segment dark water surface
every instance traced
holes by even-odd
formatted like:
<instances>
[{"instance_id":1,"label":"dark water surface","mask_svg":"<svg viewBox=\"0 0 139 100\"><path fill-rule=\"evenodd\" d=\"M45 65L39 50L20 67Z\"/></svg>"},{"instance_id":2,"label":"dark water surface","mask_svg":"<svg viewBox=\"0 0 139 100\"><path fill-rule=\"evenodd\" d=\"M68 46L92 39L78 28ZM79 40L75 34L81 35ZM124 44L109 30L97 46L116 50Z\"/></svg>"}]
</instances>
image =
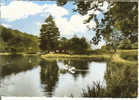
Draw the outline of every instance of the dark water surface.
<instances>
[{"instance_id":1,"label":"dark water surface","mask_svg":"<svg viewBox=\"0 0 139 100\"><path fill-rule=\"evenodd\" d=\"M82 90L87 88L87 86L92 86L93 82L101 82L105 86L106 83L104 78L104 74L106 71L106 63L104 62L96 62L83 59L81 60L48 60L46 61L42 60L37 56L0 56L0 96L44 96L67 97L69 96L80 97L82 93ZM65 65L76 68L75 69L75 71L68 71L64 70Z\"/></svg>"}]
</instances>

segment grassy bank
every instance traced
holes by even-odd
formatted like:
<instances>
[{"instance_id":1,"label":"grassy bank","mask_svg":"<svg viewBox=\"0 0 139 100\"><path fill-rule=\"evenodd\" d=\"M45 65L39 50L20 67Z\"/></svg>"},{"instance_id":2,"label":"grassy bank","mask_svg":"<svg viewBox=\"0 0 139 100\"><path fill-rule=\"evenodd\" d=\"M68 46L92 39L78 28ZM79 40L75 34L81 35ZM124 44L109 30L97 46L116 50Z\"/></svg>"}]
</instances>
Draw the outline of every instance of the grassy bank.
<instances>
[{"instance_id":1,"label":"grassy bank","mask_svg":"<svg viewBox=\"0 0 139 100\"><path fill-rule=\"evenodd\" d=\"M108 54L100 52L100 54L91 54L87 55L83 54L85 55L81 55L73 54L74 55L66 54L49 54L41 55L41 58L46 60L51 59L90 59L100 61L106 61L110 59L111 59L112 54L108 53L110 54L106 53ZM131 62L131 64L136 62L136 61L134 62L134 59L137 59L137 50L117 50L117 53L113 55L112 60L113 62L128 63L130 64ZM129 60L128 58L131 57L129 58L133 60Z\"/></svg>"},{"instance_id":2,"label":"grassy bank","mask_svg":"<svg viewBox=\"0 0 139 100\"><path fill-rule=\"evenodd\" d=\"M62 54L48 54L44 55L41 55L41 58L46 60L51 59L74 59L72 60L77 59L86 59L99 60L99 61L103 60L104 61L109 59L110 57L110 55L100 54L102 55L76 55Z\"/></svg>"}]
</instances>

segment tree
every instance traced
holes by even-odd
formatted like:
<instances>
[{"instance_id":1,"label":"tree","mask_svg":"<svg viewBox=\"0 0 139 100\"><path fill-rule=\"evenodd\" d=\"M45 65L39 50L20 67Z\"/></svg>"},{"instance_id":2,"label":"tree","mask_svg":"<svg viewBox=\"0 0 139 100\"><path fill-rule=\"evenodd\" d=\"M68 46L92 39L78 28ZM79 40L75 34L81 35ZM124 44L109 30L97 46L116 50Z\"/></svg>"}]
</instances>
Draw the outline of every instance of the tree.
<instances>
[{"instance_id":1,"label":"tree","mask_svg":"<svg viewBox=\"0 0 139 100\"><path fill-rule=\"evenodd\" d=\"M57 4L58 6L62 6L66 4L68 1L66 0L57 0Z\"/></svg>"},{"instance_id":2,"label":"tree","mask_svg":"<svg viewBox=\"0 0 139 100\"><path fill-rule=\"evenodd\" d=\"M98 24L96 28L96 36L94 40L100 39L98 38L101 36L103 36L106 40L110 40L110 38L112 38L114 32L116 32L115 36L119 36L120 37L115 39L118 40L116 39L124 40L122 39L127 38L131 40L131 42L136 42L137 40L137 35L138 31L137 29L138 25L137 21L138 23L138 17L137 19L138 13L138 4L135 2L130 3L128 2L117 2L113 4L113 6L108 12L104 13L104 19L102 19L102 23ZM124 37L120 39L121 36L122 36ZM119 33L120 31L120 35Z\"/></svg>"},{"instance_id":3,"label":"tree","mask_svg":"<svg viewBox=\"0 0 139 100\"><path fill-rule=\"evenodd\" d=\"M68 42L70 49L69 47L69 52L75 54L85 54L88 48L89 50L90 47L89 42L88 44L85 38L78 38L75 36L68 41Z\"/></svg>"},{"instance_id":4,"label":"tree","mask_svg":"<svg viewBox=\"0 0 139 100\"><path fill-rule=\"evenodd\" d=\"M62 37L58 42L58 48L59 52L65 51L63 52L66 53L67 53L68 49L70 48L68 42L68 40L64 37Z\"/></svg>"},{"instance_id":5,"label":"tree","mask_svg":"<svg viewBox=\"0 0 139 100\"><path fill-rule=\"evenodd\" d=\"M57 48L59 35L60 33L54 21L52 16L51 15L46 19L44 24L42 24L40 31L41 32L40 35L40 46L41 50L46 51L44 50L48 50L48 52L51 51L55 51Z\"/></svg>"},{"instance_id":6,"label":"tree","mask_svg":"<svg viewBox=\"0 0 139 100\"><path fill-rule=\"evenodd\" d=\"M89 12L87 11L93 10L93 11L90 15L89 13L89 17L86 21L86 23L88 23L92 20L93 20L97 23L96 28L92 29L92 30L96 31L96 33L95 37L92 38L94 44L98 44L101 41L102 37L104 38L106 42L112 42L110 41L113 36L113 29L114 29L121 32L120 36L119 37L123 36L124 38L115 38L115 40L119 39L119 41L123 40L125 38L128 38L132 41L130 42L135 42L139 39L137 38L138 28L138 2L116 2L109 0L73 0L74 4L76 5L76 9L73 10L77 12L78 12L82 15L85 15ZM97 15L93 12L98 11L104 14L104 18L99 21L97 18ZM106 12L101 8L104 4L105 1L109 2L108 3L108 11ZM58 2L62 4L65 0L58 0ZM119 32L117 32L115 36L119 35ZM114 41L112 44L113 45Z\"/></svg>"},{"instance_id":7,"label":"tree","mask_svg":"<svg viewBox=\"0 0 139 100\"><path fill-rule=\"evenodd\" d=\"M3 28L1 32L1 36L4 42L9 42L7 41L13 37L13 36L9 29Z\"/></svg>"},{"instance_id":8,"label":"tree","mask_svg":"<svg viewBox=\"0 0 139 100\"><path fill-rule=\"evenodd\" d=\"M92 29L93 30L97 33L95 35L92 39L94 44L98 44L101 40L103 38L106 42L106 44L110 44L116 53L116 50L123 39L127 38L133 43L138 41L138 21L138 2L110 2L106 0L92 0L94 1L88 0L84 0L86 1L77 1L76 3L77 7L76 11L83 15L87 14L88 11L93 9L95 11L99 11L104 14L104 18L99 21L97 18L97 15L93 13L88 16L90 16L86 21L86 23L89 23L92 19L95 20L96 24L96 28ZM105 1L107 1L109 3L108 10L107 12L104 12L102 8L101 10L101 6L103 6L104 2Z\"/></svg>"},{"instance_id":9,"label":"tree","mask_svg":"<svg viewBox=\"0 0 139 100\"><path fill-rule=\"evenodd\" d=\"M120 44L118 47L120 49L137 49L138 47L138 42L132 43L130 39L124 39Z\"/></svg>"}]
</instances>

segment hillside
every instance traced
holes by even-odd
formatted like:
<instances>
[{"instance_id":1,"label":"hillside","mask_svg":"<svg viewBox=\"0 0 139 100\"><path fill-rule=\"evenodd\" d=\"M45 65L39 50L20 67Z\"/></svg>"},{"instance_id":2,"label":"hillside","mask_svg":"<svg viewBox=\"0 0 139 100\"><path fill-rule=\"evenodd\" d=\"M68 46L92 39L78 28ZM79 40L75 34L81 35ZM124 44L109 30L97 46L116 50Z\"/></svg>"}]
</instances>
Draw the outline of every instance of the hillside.
<instances>
[{"instance_id":1,"label":"hillside","mask_svg":"<svg viewBox=\"0 0 139 100\"><path fill-rule=\"evenodd\" d=\"M39 40L37 36L31 35L27 33L24 33L18 30L14 30L9 28L3 27L5 26L0 25L0 51L17 52L35 52L39 50Z\"/></svg>"}]
</instances>

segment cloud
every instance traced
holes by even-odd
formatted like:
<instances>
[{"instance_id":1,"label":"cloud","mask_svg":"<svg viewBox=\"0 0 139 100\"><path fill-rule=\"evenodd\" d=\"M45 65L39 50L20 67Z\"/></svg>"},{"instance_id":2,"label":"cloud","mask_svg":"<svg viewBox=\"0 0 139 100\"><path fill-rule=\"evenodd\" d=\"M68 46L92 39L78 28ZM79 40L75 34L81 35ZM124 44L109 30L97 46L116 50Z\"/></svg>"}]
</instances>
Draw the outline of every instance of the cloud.
<instances>
[{"instance_id":1,"label":"cloud","mask_svg":"<svg viewBox=\"0 0 139 100\"><path fill-rule=\"evenodd\" d=\"M26 18L30 15L34 15L40 13L42 9L41 6L40 6L37 4L31 2L19 1L15 1L11 2L9 5L5 6L7 5L1 7L1 16L2 18L7 20L10 21L14 21L18 19Z\"/></svg>"},{"instance_id":2,"label":"cloud","mask_svg":"<svg viewBox=\"0 0 139 100\"><path fill-rule=\"evenodd\" d=\"M60 17L68 14L68 11L65 9L56 5L57 4L50 5L46 4L44 5L40 5L32 2L22 1L11 1L13 2L9 2L11 3L7 5L3 5L1 8L1 18L6 19L8 21L14 21L20 19L26 18L30 16L31 15L35 15L41 13L41 16L45 16L47 14L48 16L48 13L53 15L54 16Z\"/></svg>"},{"instance_id":3,"label":"cloud","mask_svg":"<svg viewBox=\"0 0 139 100\"><path fill-rule=\"evenodd\" d=\"M40 18L45 18L51 14L53 16L56 23L60 31L61 35L67 35L67 36L76 34L81 33L86 34L88 30L87 26L94 27L96 26L95 22L93 20L89 23L88 24L84 24L84 20L88 18L90 13L94 12L92 11L94 10L88 12L88 15L82 16L81 15L77 13L71 16L68 10L62 7L60 7L55 4L48 4L40 5L36 3L24 1L12 1L7 5L3 5L1 8L2 12L1 13L2 18L6 20L7 21L14 21L19 20L24 18L28 18L29 16L38 15L36 14L40 15ZM36 28L37 29L38 29L42 26L40 25L44 22L38 22L33 21L32 24L35 22ZM70 18L64 17L66 16L70 16ZM97 14L99 14L99 12L95 12ZM106 7L102 8L105 9Z\"/></svg>"},{"instance_id":4,"label":"cloud","mask_svg":"<svg viewBox=\"0 0 139 100\"><path fill-rule=\"evenodd\" d=\"M88 27L88 25L93 27L97 26L96 25L94 21L89 22L91 23L85 24L84 25L84 20L88 17L86 16L82 16L79 14L74 14L76 15L72 15L70 19L68 20L64 17L55 18L56 25L57 25L60 31L61 35L67 35L68 37L69 33L71 35L75 35L76 34L77 35L86 34L88 31L87 25Z\"/></svg>"},{"instance_id":5,"label":"cloud","mask_svg":"<svg viewBox=\"0 0 139 100\"><path fill-rule=\"evenodd\" d=\"M67 10L65 8L57 6L56 4L50 5L46 4L44 5L43 6L43 13L40 15L43 16L48 15L48 13L55 17L61 17L69 14Z\"/></svg>"},{"instance_id":6,"label":"cloud","mask_svg":"<svg viewBox=\"0 0 139 100\"><path fill-rule=\"evenodd\" d=\"M7 24L0 24L3 26L8 28L13 27L11 25Z\"/></svg>"},{"instance_id":7,"label":"cloud","mask_svg":"<svg viewBox=\"0 0 139 100\"><path fill-rule=\"evenodd\" d=\"M39 27L44 23L38 22L35 24Z\"/></svg>"}]
</instances>

